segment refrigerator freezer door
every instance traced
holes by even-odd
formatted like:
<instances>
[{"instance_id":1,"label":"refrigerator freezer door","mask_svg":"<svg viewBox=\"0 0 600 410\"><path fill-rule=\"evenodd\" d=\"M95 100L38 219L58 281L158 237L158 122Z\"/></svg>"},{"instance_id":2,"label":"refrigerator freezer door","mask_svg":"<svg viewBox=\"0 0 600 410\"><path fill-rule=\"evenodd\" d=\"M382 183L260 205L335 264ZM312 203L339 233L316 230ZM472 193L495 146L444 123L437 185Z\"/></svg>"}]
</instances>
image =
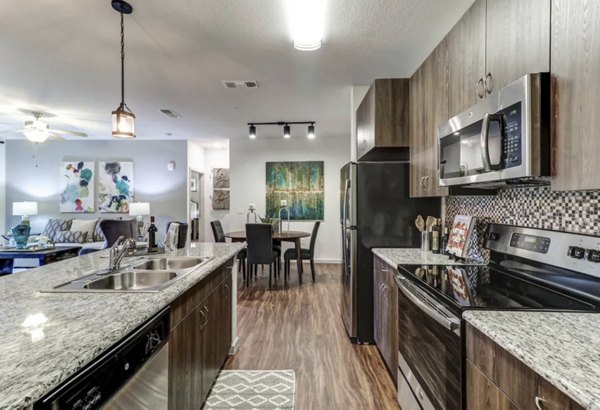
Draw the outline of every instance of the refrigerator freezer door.
<instances>
[{"instance_id":1,"label":"refrigerator freezer door","mask_svg":"<svg viewBox=\"0 0 600 410\"><path fill-rule=\"evenodd\" d=\"M342 316L345 327L350 338L357 338L357 315L356 292L357 288L356 263L357 251L356 247L357 243L357 230L347 227L342 227L343 260L342 269Z\"/></svg>"}]
</instances>

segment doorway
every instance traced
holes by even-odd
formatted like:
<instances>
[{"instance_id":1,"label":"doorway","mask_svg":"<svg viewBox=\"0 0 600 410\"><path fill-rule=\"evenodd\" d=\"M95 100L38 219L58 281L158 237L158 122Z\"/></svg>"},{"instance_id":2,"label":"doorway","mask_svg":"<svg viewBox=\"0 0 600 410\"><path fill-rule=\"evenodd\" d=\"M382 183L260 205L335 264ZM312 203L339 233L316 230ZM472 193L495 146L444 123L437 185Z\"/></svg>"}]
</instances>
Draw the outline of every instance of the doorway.
<instances>
[{"instance_id":1,"label":"doorway","mask_svg":"<svg viewBox=\"0 0 600 410\"><path fill-rule=\"evenodd\" d=\"M191 228L191 242L200 242L204 241L204 211L203 202L204 194L203 173L190 169L190 181L189 194L190 202L189 207L190 211L189 220L189 225Z\"/></svg>"}]
</instances>

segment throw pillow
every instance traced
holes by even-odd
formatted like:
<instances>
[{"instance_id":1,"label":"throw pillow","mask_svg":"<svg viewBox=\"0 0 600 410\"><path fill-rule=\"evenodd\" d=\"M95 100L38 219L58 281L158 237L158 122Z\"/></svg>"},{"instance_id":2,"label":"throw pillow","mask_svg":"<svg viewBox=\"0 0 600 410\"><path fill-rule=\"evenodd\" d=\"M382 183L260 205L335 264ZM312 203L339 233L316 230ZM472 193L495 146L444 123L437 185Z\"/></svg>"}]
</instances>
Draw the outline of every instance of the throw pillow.
<instances>
[{"instance_id":1,"label":"throw pillow","mask_svg":"<svg viewBox=\"0 0 600 410\"><path fill-rule=\"evenodd\" d=\"M59 231L56 235L55 243L84 243L87 241L87 237L88 233L80 231Z\"/></svg>"},{"instance_id":2,"label":"throw pillow","mask_svg":"<svg viewBox=\"0 0 600 410\"><path fill-rule=\"evenodd\" d=\"M100 222L104 219L98 219L96 225L94 234L93 239L94 242L102 242L106 241L106 239L101 229L100 228Z\"/></svg>"},{"instance_id":3,"label":"throw pillow","mask_svg":"<svg viewBox=\"0 0 600 410\"><path fill-rule=\"evenodd\" d=\"M72 232L85 232L87 233L86 237L88 242L92 242L94 239L94 234L97 222L97 219L90 220L86 219L73 219L71 227L69 230Z\"/></svg>"},{"instance_id":4,"label":"throw pillow","mask_svg":"<svg viewBox=\"0 0 600 410\"><path fill-rule=\"evenodd\" d=\"M44 230L42 235L47 237L54 242L57 242L55 237L59 231L70 231L72 219L50 219L47 224Z\"/></svg>"}]
</instances>

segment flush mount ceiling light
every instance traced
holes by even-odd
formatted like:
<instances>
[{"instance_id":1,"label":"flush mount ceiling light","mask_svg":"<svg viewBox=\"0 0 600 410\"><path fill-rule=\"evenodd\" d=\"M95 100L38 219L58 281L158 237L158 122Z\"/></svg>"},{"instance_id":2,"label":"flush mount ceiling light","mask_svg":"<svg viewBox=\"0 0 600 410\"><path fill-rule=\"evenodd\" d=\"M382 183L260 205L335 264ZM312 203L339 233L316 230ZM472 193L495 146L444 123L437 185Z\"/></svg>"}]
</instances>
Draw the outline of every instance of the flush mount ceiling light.
<instances>
[{"instance_id":1,"label":"flush mount ceiling light","mask_svg":"<svg viewBox=\"0 0 600 410\"><path fill-rule=\"evenodd\" d=\"M135 138L135 115L129 109L125 103L124 94L124 62L125 58L124 45L124 14L131 14L133 10L132 6L124 0L112 0L111 3L113 9L120 13L121 21L121 95L121 102L115 111L112 112L112 136L117 138L128 139Z\"/></svg>"},{"instance_id":2,"label":"flush mount ceiling light","mask_svg":"<svg viewBox=\"0 0 600 410\"><path fill-rule=\"evenodd\" d=\"M321 47L324 28L326 0L286 0L286 10L294 47L295 48L302 51L310 51L319 49Z\"/></svg>"},{"instance_id":3,"label":"flush mount ceiling light","mask_svg":"<svg viewBox=\"0 0 600 410\"><path fill-rule=\"evenodd\" d=\"M249 139L256 139L256 125L275 125L283 127L283 138L287 139L291 138L291 129L290 125L305 124L309 124L307 138L314 139L316 135L315 130L314 121L297 121L289 122L280 121L276 122L262 122L248 123L249 129Z\"/></svg>"}]
</instances>

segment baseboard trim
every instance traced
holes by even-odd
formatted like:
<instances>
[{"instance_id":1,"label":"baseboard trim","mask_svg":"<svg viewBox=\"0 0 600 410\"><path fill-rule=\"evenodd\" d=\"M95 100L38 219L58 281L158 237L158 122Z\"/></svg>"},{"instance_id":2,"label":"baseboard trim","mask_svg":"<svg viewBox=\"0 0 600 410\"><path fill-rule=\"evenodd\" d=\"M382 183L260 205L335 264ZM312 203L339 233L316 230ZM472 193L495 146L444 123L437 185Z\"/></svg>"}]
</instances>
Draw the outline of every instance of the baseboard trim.
<instances>
[{"instance_id":1,"label":"baseboard trim","mask_svg":"<svg viewBox=\"0 0 600 410\"><path fill-rule=\"evenodd\" d=\"M336 259L315 259L315 262L318 263L338 264L342 264L342 260Z\"/></svg>"}]
</instances>

